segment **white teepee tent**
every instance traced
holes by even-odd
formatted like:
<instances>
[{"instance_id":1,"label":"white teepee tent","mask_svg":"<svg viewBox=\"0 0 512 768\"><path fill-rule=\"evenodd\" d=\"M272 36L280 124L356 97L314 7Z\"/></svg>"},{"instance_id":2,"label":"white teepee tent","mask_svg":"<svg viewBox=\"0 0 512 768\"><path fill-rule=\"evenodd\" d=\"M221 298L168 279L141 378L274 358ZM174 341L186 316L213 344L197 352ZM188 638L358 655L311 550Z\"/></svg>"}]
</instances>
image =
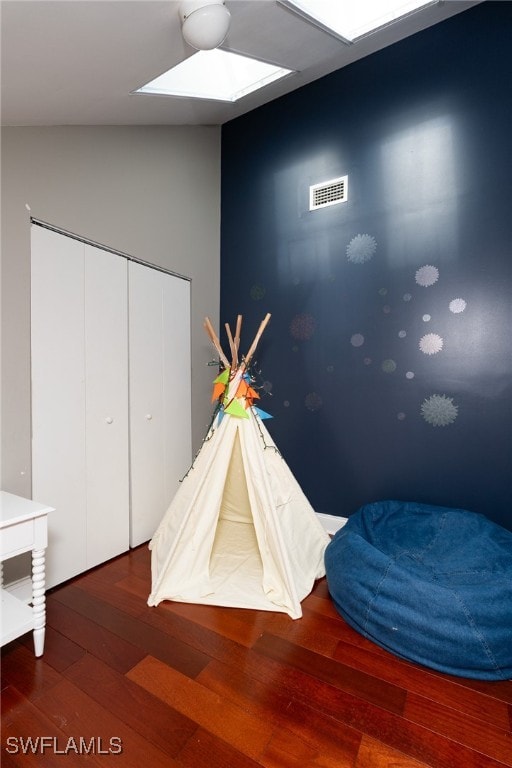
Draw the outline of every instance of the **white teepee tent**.
<instances>
[{"instance_id":1,"label":"white teepee tent","mask_svg":"<svg viewBox=\"0 0 512 768\"><path fill-rule=\"evenodd\" d=\"M262 333L271 315L266 316L247 355L238 363L238 354L241 320L239 315L234 340L226 323L232 358L231 365L223 353L209 320L204 323L226 369L215 381L214 396L220 403L211 427L194 462L162 520L150 544L152 555L152 590L147 603L154 606L165 600L286 612L294 619L302 616L300 602L311 591L314 581L324 575L324 551L329 539L297 482L276 447L262 421L266 415L252 404L259 394L252 388L248 367Z\"/></svg>"}]
</instances>

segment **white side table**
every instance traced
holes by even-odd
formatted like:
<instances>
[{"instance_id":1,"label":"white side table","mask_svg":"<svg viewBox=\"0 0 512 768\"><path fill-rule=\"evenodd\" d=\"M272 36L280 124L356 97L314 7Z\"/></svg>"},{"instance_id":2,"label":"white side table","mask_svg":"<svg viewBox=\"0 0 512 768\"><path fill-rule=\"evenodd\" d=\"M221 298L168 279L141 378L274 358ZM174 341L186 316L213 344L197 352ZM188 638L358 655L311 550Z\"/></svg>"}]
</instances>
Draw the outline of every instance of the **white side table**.
<instances>
[{"instance_id":1,"label":"white side table","mask_svg":"<svg viewBox=\"0 0 512 768\"><path fill-rule=\"evenodd\" d=\"M35 656L43 655L44 645L46 612L45 607L45 551L47 544L47 514L55 510L50 507L0 490L0 587L2 583L2 561L32 550L32 607L17 598L6 589L1 588L1 646L28 632L33 630Z\"/></svg>"}]
</instances>

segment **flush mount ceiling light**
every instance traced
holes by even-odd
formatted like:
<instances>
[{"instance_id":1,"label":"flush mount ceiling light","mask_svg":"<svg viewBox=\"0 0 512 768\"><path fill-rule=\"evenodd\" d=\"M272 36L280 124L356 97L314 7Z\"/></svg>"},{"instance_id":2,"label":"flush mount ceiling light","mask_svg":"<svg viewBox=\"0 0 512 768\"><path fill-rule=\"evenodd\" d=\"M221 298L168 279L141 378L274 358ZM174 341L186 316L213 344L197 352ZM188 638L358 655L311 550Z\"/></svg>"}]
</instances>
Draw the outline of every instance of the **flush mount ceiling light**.
<instances>
[{"instance_id":1,"label":"flush mount ceiling light","mask_svg":"<svg viewBox=\"0 0 512 768\"><path fill-rule=\"evenodd\" d=\"M187 43L198 50L211 50L217 48L224 40L228 32L230 21L230 13L223 0L184 0L179 7L179 13L182 23L182 34Z\"/></svg>"},{"instance_id":2,"label":"flush mount ceiling light","mask_svg":"<svg viewBox=\"0 0 512 768\"><path fill-rule=\"evenodd\" d=\"M277 0L280 4L299 14L318 26L346 42L353 42L360 37L398 20L424 7L438 4L439 0L363 0L345 0L338 2L331 0Z\"/></svg>"},{"instance_id":3,"label":"flush mount ceiling light","mask_svg":"<svg viewBox=\"0 0 512 768\"><path fill-rule=\"evenodd\" d=\"M134 93L141 93L165 96L174 96L212 100L234 102L246 95L290 74L292 70L220 49L214 50L201 50L184 60L174 67L140 88Z\"/></svg>"}]
</instances>

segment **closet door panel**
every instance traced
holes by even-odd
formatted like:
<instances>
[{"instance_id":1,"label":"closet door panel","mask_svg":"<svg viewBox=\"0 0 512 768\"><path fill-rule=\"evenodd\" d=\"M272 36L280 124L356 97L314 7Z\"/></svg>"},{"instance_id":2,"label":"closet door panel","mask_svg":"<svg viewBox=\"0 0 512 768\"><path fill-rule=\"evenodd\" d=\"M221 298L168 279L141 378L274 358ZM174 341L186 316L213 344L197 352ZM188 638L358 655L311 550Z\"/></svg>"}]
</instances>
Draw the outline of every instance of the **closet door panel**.
<instances>
[{"instance_id":1,"label":"closet door panel","mask_svg":"<svg viewBox=\"0 0 512 768\"><path fill-rule=\"evenodd\" d=\"M131 485L131 521L130 544L136 546L150 539L165 509L163 394L163 373L162 334L163 326L161 273L130 262L129 267L129 347L130 383L130 463Z\"/></svg>"},{"instance_id":2,"label":"closet door panel","mask_svg":"<svg viewBox=\"0 0 512 768\"><path fill-rule=\"evenodd\" d=\"M130 544L134 547L151 538L171 501L179 481L190 464L190 336L189 283L179 278L130 262L129 269L130 451L131 493L131 525Z\"/></svg>"},{"instance_id":3,"label":"closet door panel","mask_svg":"<svg viewBox=\"0 0 512 768\"><path fill-rule=\"evenodd\" d=\"M125 259L86 244L85 249L85 307L86 419L87 557L87 569L129 549L129 466L128 443L128 348L127 265Z\"/></svg>"},{"instance_id":4,"label":"closet door panel","mask_svg":"<svg viewBox=\"0 0 512 768\"><path fill-rule=\"evenodd\" d=\"M50 587L86 569L85 411L84 314L84 247L82 243L37 226L32 226L31 314L32 406L32 497L55 508L48 520L48 538L46 584Z\"/></svg>"},{"instance_id":5,"label":"closet door panel","mask_svg":"<svg viewBox=\"0 0 512 768\"><path fill-rule=\"evenodd\" d=\"M190 284L187 280L169 277L164 284L163 325L166 330L163 346L164 360L164 429L165 497L169 504L178 488L179 483L190 467L191 461L191 391Z\"/></svg>"}]
</instances>

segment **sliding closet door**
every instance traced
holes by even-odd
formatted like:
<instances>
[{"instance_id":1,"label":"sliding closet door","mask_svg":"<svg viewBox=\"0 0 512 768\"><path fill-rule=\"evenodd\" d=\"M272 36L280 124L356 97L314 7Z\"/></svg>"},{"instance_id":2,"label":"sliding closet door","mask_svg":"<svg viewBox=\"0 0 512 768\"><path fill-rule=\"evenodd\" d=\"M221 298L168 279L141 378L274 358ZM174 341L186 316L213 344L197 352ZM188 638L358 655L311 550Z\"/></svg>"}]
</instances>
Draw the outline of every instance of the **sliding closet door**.
<instances>
[{"instance_id":1,"label":"sliding closet door","mask_svg":"<svg viewBox=\"0 0 512 768\"><path fill-rule=\"evenodd\" d=\"M128 412L127 269L125 259L38 226L32 226L32 423L33 498L56 508L49 518L49 540L47 552L47 586L53 586L127 549L129 545Z\"/></svg>"},{"instance_id":2,"label":"sliding closet door","mask_svg":"<svg viewBox=\"0 0 512 768\"><path fill-rule=\"evenodd\" d=\"M190 285L188 281L130 262L129 268L130 430L131 486L131 524L130 545L135 546L150 539L164 514L191 462L191 404L190 309Z\"/></svg>"},{"instance_id":3,"label":"sliding closet door","mask_svg":"<svg viewBox=\"0 0 512 768\"><path fill-rule=\"evenodd\" d=\"M83 244L42 228L32 226L31 311L32 381L32 497L55 508L48 520L48 546L46 554L46 585L50 587L87 568L86 541L87 530L86 509L85 393Z\"/></svg>"}]
</instances>

